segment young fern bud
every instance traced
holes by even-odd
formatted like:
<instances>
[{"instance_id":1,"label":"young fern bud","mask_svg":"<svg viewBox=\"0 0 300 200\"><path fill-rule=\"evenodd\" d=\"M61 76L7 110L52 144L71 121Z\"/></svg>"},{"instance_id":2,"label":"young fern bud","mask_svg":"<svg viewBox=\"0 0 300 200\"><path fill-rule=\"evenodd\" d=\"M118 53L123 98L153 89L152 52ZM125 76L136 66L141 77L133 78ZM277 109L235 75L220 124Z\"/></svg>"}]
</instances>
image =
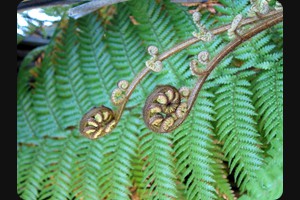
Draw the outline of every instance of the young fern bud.
<instances>
[{"instance_id":1,"label":"young fern bud","mask_svg":"<svg viewBox=\"0 0 300 200\"><path fill-rule=\"evenodd\" d=\"M230 39L233 39L235 36L240 34L240 31L237 29L240 27L240 23L242 19L242 14L239 14L235 16L231 24L231 26L228 30L228 35Z\"/></svg>"},{"instance_id":2,"label":"young fern bud","mask_svg":"<svg viewBox=\"0 0 300 200\"><path fill-rule=\"evenodd\" d=\"M187 87L184 86L180 88L179 91L180 94L182 98L188 98L188 97L190 94L190 89Z\"/></svg>"},{"instance_id":3,"label":"young fern bud","mask_svg":"<svg viewBox=\"0 0 300 200\"><path fill-rule=\"evenodd\" d=\"M205 68L201 67L201 68L198 67L198 63L200 63L196 60L192 60L190 63L190 69L193 75L197 76L204 72L205 72Z\"/></svg>"},{"instance_id":4,"label":"young fern bud","mask_svg":"<svg viewBox=\"0 0 300 200\"><path fill-rule=\"evenodd\" d=\"M161 61L155 61L154 63L154 67L151 69L156 72L160 72L162 69L163 65Z\"/></svg>"},{"instance_id":5,"label":"young fern bud","mask_svg":"<svg viewBox=\"0 0 300 200\"><path fill-rule=\"evenodd\" d=\"M163 130L167 131L174 123L174 119L171 115L170 117L168 117L162 122L161 126Z\"/></svg>"},{"instance_id":6,"label":"young fern bud","mask_svg":"<svg viewBox=\"0 0 300 200\"><path fill-rule=\"evenodd\" d=\"M207 41L211 41L213 38L213 34L205 28L205 26L200 23L201 17L201 13L199 12L194 12L193 15L193 20L196 25L198 29L198 32L195 31L191 34L195 37L197 37L197 38L207 42Z\"/></svg>"},{"instance_id":7,"label":"young fern bud","mask_svg":"<svg viewBox=\"0 0 300 200\"><path fill-rule=\"evenodd\" d=\"M125 80L120 80L122 81L119 81L117 85L119 86L117 87L124 91L126 91L127 87L128 89L129 83L129 82Z\"/></svg>"},{"instance_id":8,"label":"young fern bud","mask_svg":"<svg viewBox=\"0 0 300 200\"><path fill-rule=\"evenodd\" d=\"M148 68L155 72L160 72L162 69L163 65L161 61L157 59L158 52L158 48L155 46L149 46L148 48L148 52L152 57L145 63L147 68Z\"/></svg>"},{"instance_id":9,"label":"young fern bud","mask_svg":"<svg viewBox=\"0 0 300 200\"><path fill-rule=\"evenodd\" d=\"M200 23L201 17L201 13L199 12L194 12L193 15L193 19L194 23Z\"/></svg>"},{"instance_id":10,"label":"young fern bud","mask_svg":"<svg viewBox=\"0 0 300 200\"><path fill-rule=\"evenodd\" d=\"M191 60L190 67L193 74L199 76L198 81L192 91L183 86L179 91L175 88L171 86L160 86L148 97L143 110L143 114L144 120L149 128L154 131L160 133L171 132L183 123L191 109L199 92L202 87L205 80L220 61L225 56L237 46L260 32L282 21L283 17L282 13L276 14L269 14L275 18L267 16L260 16L264 19L268 19L268 23L261 23L228 44L224 50L211 61L209 61L209 56L208 52L200 52L198 56L198 60ZM146 67L142 70L132 82L130 86L128 82L124 80L118 82L118 88L113 90L111 98L112 102L116 105L122 104L115 113L110 109L103 106L99 108L94 108L84 115L80 123L80 133L90 139L95 139L111 132L118 122L122 114L126 104L133 90L143 77L150 72L149 68L153 71L159 72L162 68L162 60L164 60L175 52L177 52L190 45L201 40L207 41L208 39L213 37L213 34L207 31L200 23L201 16L200 13L193 16L195 23L201 32L195 34L200 39L195 41L195 38L189 38L190 42L182 43L158 56L158 48L154 46L148 47L148 53L152 56L146 63ZM224 32L230 28L229 32L236 33L236 29L240 27L241 15L237 15L230 27L225 26L224 30L213 30L217 34ZM198 67L199 64L208 65L204 67ZM259 21L256 16L251 20ZM244 24L249 24L253 22L250 21Z\"/></svg>"},{"instance_id":11,"label":"young fern bud","mask_svg":"<svg viewBox=\"0 0 300 200\"><path fill-rule=\"evenodd\" d=\"M188 109L188 104L186 102L182 102L178 107L176 110L176 116L179 118L183 118L186 113Z\"/></svg>"},{"instance_id":12,"label":"young fern bud","mask_svg":"<svg viewBox=\"0 0 300 200\"><path fill-rule=\"evenodd\" d=\"M111 100L114 105L118 105L122 103L125 99L125 94L123 90L119 88L115 88L112 93L111 98Z\"/></svg>"},{"instance_id":13,"label":"young fern bud","mask_svg":"<svg viewBox=\"0 0 300 200\"><path fill-rule=\"evenodd\" d=\"M148 53L152 56L154 56L158 54L158 48L155 46L149 46L147 50L148 50Z\"/></svg>"},{"instance_id":14,"label":"young fern bud","mask_svg":"<svg viewBox=\"0 0 300 200\"><path fill-rule=\"evenodd\" d=\"M207 64L209 61L209 53L207 51L203 51L199 53L197 57L198 57L198 60L192 60L190 63L190 67L192 74L197 76L202 75L206 73L206 67L207 66L203 67L204 66L198 67L199 63L203 65L207 65Z\"/></svg>"},{"instance_id":15,"label":"young fern bud","mask_svg":"<svg viewBox=\"0 0 300 200\"><path fill-rule=\"evenodd\" d=\"M152 131L160 133L164 133L169 132L175 129L178 125L178 120L185 118L188 110L188 106L187 102L183 102L184 99L186 101L188 96L190 92L187 87L182 87L179 92L175 87L168 85L158 86L152 94L147 98L143 111L143 116L145 123ZM180 97L184 96L184 98Z\"/></svg>"},{"instance_id":16,"label":"young fern bud","mask_svg":"<svg viewBox=\"0 0 300 200\"><path fill-rule=\"evenodd\" d=\"M248 15L252 17L253 16L257 15L259 17L262 15L260 14L265 14L269 13L270 9L269 4L267 0L250 0L250 1L252 5L248 13Z\"/></svg>"},{"instance_id":17,"label":"young fern bud","mask_svg":"<svg viewBox=\"0 0 300 200\"><path fill-rule=\"evenodd\" d=\"M120 80L117 84L118 88L115 88L112 93L111 98L112 103L115 105L119 105L120 104L125 100L126 94L125 94L127 89L129 86L129 82L125 80Z\"/></svg>"},{"instance_id":18,"label":"young fern bud","mask_svg":"<svg viewBox=\"0 0 300 200\"><path fill-rule=\"evenodd\" d=\"M265 14L269 13L270 9L269 5L267 1L263 1L260 11L261 14Z\"/></svg>"},{"instance_id":19,"label":"young fern bud","mask_svg":"<svg viewBox=\"0 0 300 200\"><path fill-rule=\"evenodd\" d=\"M159 94L158 95L158 96L156 100L159 104L163 104L164 105L168 103L168 98L165 94L161 93Z\"/></svg>"},{"instance_id":20,"label":"young fern bud","mask_svg":"<svg viewBox=\"0 0 300 200\"><path fill-rule=\"evenodd\" d=\"M198 60L201 64L206 65L207 65L207 64L209 61L209 52L207 51L203 51L199 53L198 56Z\"/></svg>"},{"instance_id":21,"label":"young fern bud","mask_svg":"<svg viewBox=\"0 0 300 200\"><path fill-rule=\"evenodd\" d=\"M80 122L80 133L84 136L90 139L96 139L105 135L109 133L114 128L116 123L115 119L115 115L111 109L104 106L99 106L101 107L97 107L93 108L85 114L82 118Z\"/></svg>"}]
</instances>

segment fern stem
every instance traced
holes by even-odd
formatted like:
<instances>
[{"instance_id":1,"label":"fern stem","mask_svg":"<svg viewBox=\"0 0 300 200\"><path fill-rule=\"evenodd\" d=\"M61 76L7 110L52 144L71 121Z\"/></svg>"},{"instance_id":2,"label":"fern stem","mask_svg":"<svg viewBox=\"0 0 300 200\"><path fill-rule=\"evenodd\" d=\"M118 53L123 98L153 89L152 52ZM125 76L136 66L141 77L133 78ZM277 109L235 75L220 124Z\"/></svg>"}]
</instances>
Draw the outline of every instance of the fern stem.
<instances>
[{"instance_id":1,"label":"fern stem","mask_svg":"<svg viewBox=\"0 0 300 200\"><path fill-rule=\"evenodd\" d=\"M240 36L238 36L226 46L225 47L218 55L214 57L208 65L207 68L206 73L202 76L200 76L188 99L188 108L186 116L188 115L195 102L200 91L205 81L221 60L225 57L238 46L252 37L261 32L282 21L283 19L283 13L280 13L271 19L267 21L263 22L251 29L247 32L244 34ZM178 126L184 121L186 117L184 117L177 121Z\"/></svg>"},{"instance_id":2,"label":"fern stem","mask_svg":"<svg viewBox=\"0 0 300 200\"><path fill-rule=\"evenodd\" d=\"M182 118L174 123L173 127L178 127L185 119L189 113L203 84L211 72L222 59L236 47L245 41L262 31L282 21L283 19L283 11L274 11L264 15L257 17L247 18L241 21L241 26L251 24L262 21L262 23L253 28L249 31L243 35L229 43L223 51L210 62L206 75L199 79L190 96L188 100L188 109L186 115ZM131 83L126 91L125 98L114 113L115 122L114 126L110 131L117 125L123 113L125 107L131 95L136 87L142 80L151 70L146 67L138 73L138 74ZM161 61L182 50L197 42L202 40L195 37L192 37L168 50L162 54L158 55L158 60ZM215 35L220 34L228 30L231 26L231 23L223 26L216 28L210 31Z\"/></svg>"},{"instance_id":3,"label":"fern stem","mask_svg":"<svg viewBox=\"0 0 300 200\"><path fill-rule=\"evenodd\" d=\"M126 98L124 102L119 108L117 112L117 118L116 116L117 121L119 120L121 116L125 106L132 93L135 88L141 81L151 70L146 67L135 77L135 78L130 85L126 93ZM277 22L277 20L274 24L266 23L267 27L262 27L263 29L258 32L253 32L253 35L251 35L247 36L248 38L243 41L247 40L256 34L268 28L281 21L283 16L282 12L275 11L268 14L267 14L261 18L261 19L257 17L247 18L241 22L241 26L247 25L253 23L260 21L258 20L273 18L271 22L273 22L277 15L281 16L281 20ZM198 42L202 40L197 38L193 37L177 45L163 53L158 56L158 60L163 60L180 51L197 42ZM230 24L211 30L214 35L220 34L228 30L231 26L231 24ZM212 66L210 72L214 69L215 65L217 65L221 60L223 58L233 49L241 43L236 44L236 46L233 46L231 50L222 53L226 53L223 57L219 54L220 59L216 60L214 66ZM204 82L207 77L203 79L203 83L201 83L197 84L195 88L197 87L201 88ZM250 30L249 33L251 33ZM207 76L209 75L208 73ZM197 96L198 92L196 95Z\"/></svg>"},{"instance_id":4,"label":"fern stem","mask_svg":"<svg viewBox=\"0 0 300 200\"><path fill-rule=\"evenodd\" d=\"M202 40L195 37L194 37L187 39L187 40L180 43L168 50L164 52L158 56L158 60L163 60L180 51L184 49L197 42L201 41ZM282 14L282 11L273 11L265 15L260 18L256 17L246 18L240 22L241 26L240 24L241 27L247 25L255 23L260 21L261 20L265 20L271 18L273 18L278 15ZM210 30L214 35L217 35L227 31L231 26L231 24L228 24L223 26Z\"/></svg>"},{"instance_id":5,"label":"fern stem","mask_svg":"<svg viewBox=\"0 0 300 200\"><path fill-rule=\"evenodd\" d=\"M200 75L196 84L192 90L187 101L187 109L185 112L184 116L176 120L168 129L168 131L163 131L166 132L170 132L174 130L182 124L185 120L189 114L194 104L203 85L207 78L215 68L222 60L225 57L231 52L238 46L252 37L261 32L282 21L283 19L283 15L282 13L277 15L271 19L266 21L264 21L254 27L247 32L242 35L238 36L232 41L216 56L208 63L207 68L204 72ZM150 123L149 116L144 114L144 118L145 122L149 128ZM148 100L147 99L145 109L150 108ZM151 129L152 130L156 132L162 132L157 130ZM155 90L151 95L155 95ZM147 113L144 110L143 113ZM168 87L166 86L161 86L164 87Z\"/></svg>"}]
</instances>

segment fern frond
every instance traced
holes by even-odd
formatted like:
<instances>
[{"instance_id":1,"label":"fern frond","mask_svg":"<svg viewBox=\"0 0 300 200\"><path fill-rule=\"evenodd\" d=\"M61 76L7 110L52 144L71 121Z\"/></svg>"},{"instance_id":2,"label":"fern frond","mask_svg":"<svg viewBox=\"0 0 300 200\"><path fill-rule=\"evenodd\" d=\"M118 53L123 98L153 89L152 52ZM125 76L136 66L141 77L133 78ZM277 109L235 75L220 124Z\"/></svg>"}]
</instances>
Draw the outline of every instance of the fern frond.
<instances>
[{"instance_id":1,"label":"fern frond","mask_svg":"<svg viewBox=\"0 0 300 200\"><path fill-rule=\"evenodd\" d=\"M268 143L275 137L282 134L283 120L283 60L280 61L273 65L271 69L261 72L253 82L253 88L254 94L253 98L255 101L255 106L257 110L259 119L259 126L261 131L265 133L264 136Z\"/></svg>"},{"instance_id":2,"label":"fern frond","mask_svg":"<svg viewBox=\"0 0 300 200\"><path fill-rule=\"evenodd\" d=\"M280 58L280 52L275 51L277 52L272 51L276 48L277 45L271 41L272 36L270 35L268 31L264 31L254 37L249 41L245 43L239 48L232 53L235 55L235 58L241 61L245 61L243 65L244 69L247 69L254 66L255 68L260 69L270 69Z\"/></svg>"},{"instance_id":3,"label":"fern frond","mask_svg":"<svg viewBox=\"0 0 300 200\"><path fill-rule=\"evenodd\" d=\"M215 17L219 25L230 23L231 23L233 19L236 15L241 14L244 16L247 16L247 13L250 7L250 2L247 0L231 1L233 0L219 0L219 1L222 6L215 6L215 9L221 14Z\"/></svg>"},{"instance_id":4,"label":"fern frond","mask_svg":"<svg viewBox=\"0 0 300 200\"><path fill-rule=\"evenodd\" d=\"M71 132L64 130L63 118L62 115L63 115L62 110L58 107L61 103L58 97L56 87L56 83L54 78L55 74L55 70L53 65L51 61L51 56L46 56L43 60L38 73L39 75L36 80L36 85L35 92L33 97L34 101L34 108L37 114L37 118L40 128L41 136L58 137L62 138L67 136ZM62 39L58 35L55 41L54 39L45 52L46 55L50 55L53 50L55 46L53 48L53 43L55 44L56 40Z\"/></svg>"},{"instance_id":5,"label":"fern frond","mask_svg":"<svg viewBox=\"0 0 300 200\"><path fill-rule=\"evenodd\" d=\"M45 165L48 153L49 141L45 140L43 140L43 142L38 147L34 148L34 152L32 153L33 157L31 161L31 162L27 164L30 165L30 171L28 171L27 177L25 182L24 185L24 193L20 196L24 199L37 199L40 191L42 190L42 182L46 167Z\"/></svg>"},{"instance_id":6,"label":"fern frond","mask_svg":"<svg viewBox=\"0 0 300 200\"><path fill-rule=\"evenodd\" d=\"M283 137L282 135L274 139L270 143L270 148L265 152L268 156L266 159L266 163L262 169L258 171L257 175L259 179L251 181L246 187L249 192L241 197L239 199L246 200L255 199L268 200L272 200L279 199L283 192L283 150L282 145L283 141Z\"/></svg>"},{"instance_id":7,"label":"fern frond","mask_svg":"<svg viewBox=\"0 0 300 200\"><path fill-rule=\"evenodd\" d=\"M131 22L129 9L127 4L121 4L116 8L120 11L111 22L110 31L107 32L107 41L110 54L112 57L111 61L113 65L116 69L116 73L120 77L125 80L131 80L133 76L136 76L137 74L145 65L147 55L142 43L143 43L138 34L137 35L137 30ZM132 94L131 99L128 103L128 107L134 106L137 104L142 104L143 100L147 95L147 88L150 88L152 81L153 78L147 78L143 82L143 84L138 85L136 91ZM150 90L148 89L148 93Z\"/></svg>"},{"instance_id":8,"label":"fern frond","mask_svg":"<svg viewBox=\"0 0 300 200\"><path fill-rule=\"evenodd\" d=\"M217 193L219 199L223 199L234 200L235 198L235 194L234 196L233 190L228 180L228 168L225 164L224 161L226 161L226 159L222 152L221 146L217 144L216 145L216 141L214 141L215 146L214 144L212 151L215 162L212 167L213 167L214 174L214 178L215 182L213 184L216 189L216 193Z\"/></svg>"},{"instance_id":9,"label":"fern frond","mask_svg":"<svg viewBox=\"0 0 300 200\"><path fill-rule=\"evenodd\" d=\"M142 153L140 149L140 145L138 142L138 147L136 152L136 156L133 158L132 165L132 178L133 187L137 188L136 189L136 192L141 199L147 199L148 195L149 197L149 193L146 189L143 184L144 184L143 176L144 172L144 166L141 154ZM140 140L139 141L140 143Z\"/></svg>"},{"instance_id":10,"label":"fern frond","mask_svg":"<svg viewBox=\"0 0 300 200\"><path fill-rule=\"evenodd\" d=\"M43 178L43 184L41 192L38 199L45 199L49 198L56 199L70 199L72 198L70 190L71 190L72 177L71 173L73 167L75 163L76 153L76 137L74 137L75 132L72 132L68 138L59 140L55 139L48 139L47 144L47 150L48 152L46 161L44 164L46 168L45 174Z\"/></svg>"},{"instance_id":11,"label":"fern frond","mask_svg":"<svg viewBox=\"0 0 300 200\"><path fill-rule=\"evenodd\" d=\"M77 156L75 162L76 163L72 170L72 181L71 185L72 185L73 196L77 199L87 198L93 200L100 199L101 190L99 190L98 181L102 168L100 164L103 158L103 141L99 140L90 140L84 137L76 138L76 145L77 147L75 152Z\"/></svg>"},{"instance_id":12,"label":"fern frond","mask_svg":"<svg viewBox=\"0 0 300 200\"><path fill-rule=\"evenodd\" d=\"M166 0L130 0L90 14L78 20L63 18L50 44L32 51L25 59L18 73L17 110L17 192L24 200L39 199L87 199L96 200L155 199L159 200L188 199L235 199L240 195L239 199L277 199L282 193L283 168L282 149L283 126L282 117L283 66L282 53L282 23L275 26L257 35L241 45L222 60L205 82L195 104L184 123L174 131L168 134L156 134L145 127L141 110L146 98L157 85L171 85L177 88L184 86L193 87L198 76L192 76L189 63L201 51L209 51L211 59L222 51L228 40L227 33L216 35L211 42L198 42L164 60L162 72L151 72L140 82L125 108L122 118L112 133L96 140L90 140L81 136L78 130L78 124L83 114L92 107L102 105L111 107L111 93L120 80L132 81L145 65L151 56L147 54L147 47L151 45L157 46L160 54L168 50L184 40L192 37L195 25L186 7ZM229 0L220 0L221 6L215 6L219 14L215 15L201 9L201 22L208 30L231 22L234 16L241 13L246 16L250 5L248 0L235 1ZM32 69L30 65L41 52L45 52L42 62L36 62ZM232 184L230 174L235 178Z\"/></svg>"},{"instance_id":13,"label":"fern frond","mask_svg":"<svg viewBox=\"0 0 300 200\"><path fill-rule=\"evenodd\" d=\"M237 185L241 187L241 191L245 189L245 185L252 179L256 178L256 173L261 167L263 163L262 151L258 146L262 145L259 139L259 134L256 129L256 124L253 118L256 114L250 98L252 94L249 89L250 84L247 80L243 79L243 72L238 75L233 75L227 83L222 85L216 92L217 96L215 101L217 114L216 116L217 122L216 126L218 135L221 141L224 141L223 148L224 153L229 162L230 173L234 172L234 177L237 183Z\"/></svg>"},{"instance_id":14,"label":"fern frond","mask_svg":"<svg viewBox=\"0 0 300 200\"><path fill-rule=\"evenodd\" d=\"M28 70L27 65L33 61L36 55L40 53L45 48L41 48L35 50L30 53L24 58L24 62L21 64L17 80L17 119L18 117L17 124L17 139L18 143L22 143L33 144L37 145L39 142L40 133L37 119L37 115L33 108L33 99L29 81L31 76L29 69Z\"/></svg>"},{"instance_id":15,"label":"fern frond","mask_svg":"<svg viewBox=\"0 0 300 200\"><path fill-rule=\"evenodd\" d=\"M62 36L63 40L58 43L58 47L55 54L53 63L55 64L56 72L57 72L56 79L58 95L62 100L61 109L65 110L63 113L64 125L65 127L72 126L77 126L80 119L85 112L92 107L90 98L89 98L84 80L82 70L80 66L80 62L78 52L78 41L75 33L75 21L70 18L67 29L63 30Z\"/></svg>"},{"instance_id":16,"label":"fern frond","mask_svg":"<svg viewBox=\"0 0 300 200\"><path fill-rule=\"evenodd\" d=\"M110 106L108 99L110 99L110 94L115 83L114 81L115 69L111 63L110 55L107 51L107 44L103 42L104 34L104 30L99 19L99 15L93 13L79 19L77 22L79 45L78 48L78 55L80 59L80 67L82 70L84 82L86 88L87 94L90 97L92 106L98 106L104 103L106 106Z\"/></svg>"},{"instance_id":17,"label":"fern frond","mask_svg":"<svg viewBox=\"0 0 300 200\"><path fill-rule=\"evenodd\" d=\"M272 41L275 43L277 48L275 48L279 51L282 51L283 47L283 23L280 23L276 25L271 29L270 34L272 34L273 38L272 36Z\"/></svg>"},{"instance_id":18,"label":"fern frond","mask_svg":"<svg viewBox=\"0 0 300 200\"><path fill-rule=\"evenodd\" d=\"M182 41L192 36L192 32L197 29L192 19L192 16L188 11L187 7L181 5L176 3L170 2L167 0L165 1L164 1L166 8L168 11L172 23L176 32L176 36L179 37L179 40Z\"/></svg>"},{"instance_id":19,"label":"fern frond","mask_svg":"<svg viewBox=\"0 0 300 200\"><path fill-rule=\"evenodd\" d=\"M174 45L179 41L179 37L177 36L171 21L170 17L166 11L167 10L162 9L162 5L157 3L153 0L141 1L134 0L127 3L130 5L130 10L135 19L140 23L137 27L138 27L140 37L144 40L144 44L148 46L153 45L157 46L160 52L162 52ZM157 77L155 81L161 82L165 82L165 80L169 80L171 85L177 85L180 83L184 83L184 81L190 77L190 73L188 72L187 68L183 67L187 61L187 55L183 52L179 52L179 53L165 60L163 69ZM152 75L155 76L155 74Z\"/></svg>"},{"instance_id":20,"label":"fern frond","mask_svg":"<svg viewBox=\"0 0 300 200\"><path fill-rule=\"evenodd\" d=\"M147 129L143 127L141 131L141 139L140 144L142 153L142 157L141 159L145 160L144 163L143 184L143 188L149 190L149 199L157 199L161 200L172 199L177 198L177 193L176 188L175 177L173 159L172 157L173 151L171 147L172 141L171 143L172 135L164 134L156 134L151 132Z\"/></svg>"},{"instance_id":21,"label":"fern frond","mask_svg":"<svg viewBox=\"0 0 300 200\"><path fill-rule=\"evenodd\" d=\"M17 124L17 137L18 143L23 143L37 145L39 142L39 128L37 122L36 113L34 112L32 108L33 104L31 96L31 95L32 94L23 92L18 98L17 103L17 115L18 119Z\"/></svg>"},{"instance_id":22,"label":"fern frond","mask_svg":"<svg viewBox=\"0 0 300 200\"><path fill-rule=\"evenodd\" d=\"M102 168L98 184L101 191L100 199L130 199L130 193L129 188L132 187L131 179L132 171L132 163L135 156L136 158L136 153L138 141L138 126L139 120L135 117L137 116L136 112L127 112L123 115L129 119L120 123L114 134L108 135L105 141L104 146L104 158L101 164ZM118 143L118 146L114 145Z\"/></svg>"},{"instance_id":23,"label":"fern frond","mask_svg":"<svg viewBox=\"0 0 300 200\"><path fill-rule=\"evenodd\" d=\"M214 111L212 109L213 105L211 101L212 94L202 90L199 100L193 109L186 123L177 131L175 131L175 136L174 140L175 146L174 148L176 153L175 155L177 159L177 173L181 174L182 180L186 180L185 186L186 186L187 199L216 199L216 191L213 185L215 181L213 177L214 172L212 167L214 163L214 160L210 151L213 147L212 134L212 127L211 123L214 119L213 118Z\"/></svg>"},{"instance_id":24,"label":"fern frond","mask_svg":"<svg viewBox=\"0 0 300 200\"><path fill-rule=\"evenodd\" d=\"M39 148L35 146L28 146L22 145L24 146L19 147L17 157L17 191L20 196L26 196L31 197L27 199L33 199L36 197L35 194L35 189L31 189L34 191L30 192L31 191L27 192L27 195L23 195L23 194L26 190L26 184L28 183L27 179L31 178L30 177L29 175L31 171L31 165L34 159L36 153L37 151L35 150ZM31 185L29 184L28 184L29 186Z\"/></svg>"}]
</instances>

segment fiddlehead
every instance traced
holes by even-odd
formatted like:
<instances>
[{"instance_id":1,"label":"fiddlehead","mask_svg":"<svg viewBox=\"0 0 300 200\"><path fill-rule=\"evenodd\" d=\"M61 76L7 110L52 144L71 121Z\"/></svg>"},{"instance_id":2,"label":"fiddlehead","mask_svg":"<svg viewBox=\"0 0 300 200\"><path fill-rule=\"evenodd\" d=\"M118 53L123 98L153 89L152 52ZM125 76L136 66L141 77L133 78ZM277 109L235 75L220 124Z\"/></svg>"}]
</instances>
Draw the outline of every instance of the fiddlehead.
<instances>
[{"instance_id":1,"label":"fiddlehead","mask_svg":"<svg viewBox=\"0 0 300 200\"><path fill-rule=\"evenodd\" d=\"M193 20L196 25L198 29L198 32L195 31L192 33L194 37L195 37L204 41L210 41L212 40L214 35L213 34L211 31L207 30L205 26L200 23L201 17L201 13L199 12L194 12L193 15Z\"/></svg>"},{"instance_id":2,"label":"fiddlehead","mask_svg":"<svg viewBox=\"0 0 300 200\"><path fill-rule=\"evenodd\" d=\"M207 62L208 64L210 58L208 57L210 57L209 52L205 51L203 51L198 54L198 60L192 60L190 63L190 68L193 75L198 75L196 76L203 75L205 72L206 74L206 66L199 66L199 64L203 65L207 65Z\"/></svg>"},{"instance_id":3,"label":"fiddlehead","mask_svg":"<svg viewBox=\"0 0 300 200\"><path fill-rule=\"evenodd\" d=\"M158 86L152 94L147 98L143 111L143 116L145 123L149 129L155 132L164 133L169 132L173 130L178 126L176 126L176 121L184 116L187 110L187 102L183 100L188 97L189 93L189 89L185 87L182 88L178 91L175 87L168 85Z\"/></svg>"},{"instance_id":4,"label":"fiddlehead","mask_svg":"<svg viewBox=\"0 0 300 200\"><path fill-rule=\"evenodd\" d=\"M261 14L267 14L270 10L269 4L267 0L250 0L250 1L252 5L250 9L248 14L249 16L253 16L258 15L260 18Z\"/></svg>"},{"instance_id":5,"label":"fiddlehead","mask_svg":"<svg viewBox=\"0 0 300 200\"><path fill-rule=\"evenodd\" d=\"M150 60L146 61L146 67L155 72L160 72L162 70L162 66L163 66L161 61L159 60L158 59L158 48L155 46L149 46L148 48L148 52L152 57L151 56Z\"/></svg>"},{"instance_id":6,"label":"fiddlehead","mask_svg":"<svg viewBox=\"0 0 300 200\"><path fill-rule=\"evenodd\" d=\"M90 139L96 139L105 135L111 131L114 127L116 124L115 116L112 110L111 109L104 106L100 106L102 107L97 107L93 108L84 115L80 122L80 130L81 134Z\"/></svg>"},{"instance_id":7,"label":"fiddlehead","mask_svg":"<svg viewBox=\"0 0 300 200\"><path fill-rule=\"evenodd\" d=\"M230 29L228 29L228 35L230 39L233 39L237 34L238 36L242 33L241 32L238 28L240 27L240 23L242 19L242 15L240 14L238 14L238 15L234 17L233 21L232 21Z\"/></svg>"},{"instance_id":8,"label":"fiddlehead","mask_svg":"<svg viewBox=\"0 0 300 200\"><path fill-rule=\"evenodd\" d=\"M117 85L119 87L115 89L114 89L111 96L111 101L112 101L114 105L118 105L122 103L125 100L126 96L125 94L127 89L129 85L128 81L124 80L120 80L122 81L119 81Z\"/></svg>"}]
</instances>

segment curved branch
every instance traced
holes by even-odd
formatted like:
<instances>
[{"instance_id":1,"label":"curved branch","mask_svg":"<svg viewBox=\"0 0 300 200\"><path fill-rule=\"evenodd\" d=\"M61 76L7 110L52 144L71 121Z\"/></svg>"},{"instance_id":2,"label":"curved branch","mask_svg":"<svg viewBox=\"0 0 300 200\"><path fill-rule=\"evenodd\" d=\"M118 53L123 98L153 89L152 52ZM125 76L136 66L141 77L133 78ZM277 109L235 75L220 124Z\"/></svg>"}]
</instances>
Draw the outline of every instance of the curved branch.
<instances>
[{"instance_id":1,"label":"curved branch","mask_svg":"<svg viewBox=\"0 0 300 200\"><path fill-rule=\"evenodd\" d=\"M221 60L225 56L231 51L230 48L234 48L240 44L244 41L250 38L254 35L270 27L279 22L283 20L283 15L282 11L273 11L269 13L258 17L245 18L245 19L241 21L241 26L244 26L262 21L264 22L255 27L250 30L239 38L236 39L230 43L226 47L227 51L222 51L223 54L216 57L210 62L207 72L204 76L199 79L190 96L188 100L188 109L186 115L182 118L178 119L173 125L169 127L168 132L172 131L182 123L190 111L201 88L203 84L207 77L210 73ZM116 126L120 119L123 113L125 107L131 95L136 87L151 70L149 68L145 67L137 75L131 83L126 90L124 98L121 104L118 105L118 109L113 113L114 120L115 119L113 128L111 127L110 131ZM184 49L197 42L202 40L195 37L192 37L183 42L176 45L172 48L161 54L157 56L157 60L162 61L174 54ZM220 34L228 30L231 27L231 23L211 30L214 35ZM79 124L85 124L84 119L84 116ZM107 131L104 135L100 134L96 137L101 137L107 134ZM86 133L80 132L86 136ZM232 47L228 48L230 44Z\"/></svg>"},{"instance_id":2,"label":"curved branch","mask_svg":"<svg viewBox=\"0 0 300 200\"><path fill-rule=\"evenodd\" d=\"M156 132L163 133L170 132L174 130L182 124L187 117L191 110L205 81L211 73L224 57L225 57L231 52L238 46L252 37L257 34L265 30L282 21L283 21L283 14L281 13L271 19L263 22L257 25L242 35L238 36L232 41L228 44L227 44L223 50L208 63L207 68L199 77L196 84L190 93L188 98L186 102L180 101L182 102L177 103L177 107L173 108L174 111L171 113L164 112L163 107L168 104L164 103L160 103L157 97L163 93L160 92L164 89L167 91L163 95L169 92L178 92L178 90L173 88L169 90L170 86L169 85L161 86L154 91L148 98L145 105L143 113L144 120L149 129ZM168 123L168 127L165 127L163 123L167 120L173 123ZM184 112L184 114L180 116L176 115L179 111L180 113ZM166 94L166 99L170 102L170 98ZM181 105L185 106L183 111ZM156 95L156 99L152 98ZM161 116L162 112L165 116ZM157 109L151 111L153 108ZM172 96L171 100L174 98ZM169 119L172 118L172 120Z\"/></svg>"},{"instance_id":3,"label":"curved branch","mask_svg":"<svg viewBox=\"0 0 300 200\"><path fill-rule=\"evenodd\" d=\"M192 37L183 42L176 45L170 49L158 56L158 60L163 60L180 51L188 47L193 44L198 42L202 40L195 37ZM282 11L273 11L269 13L260 17L251 17L243 19L240 23L240 25L241 27L247 25L259 22L260 21L269 19L281 14L282 14ZM217 35L227 31L228 31L229 28L230 30L231 24L227 24L217 28L210 30L211 33L213 33L213 35Z\"/></svg>"}]
</instances>

